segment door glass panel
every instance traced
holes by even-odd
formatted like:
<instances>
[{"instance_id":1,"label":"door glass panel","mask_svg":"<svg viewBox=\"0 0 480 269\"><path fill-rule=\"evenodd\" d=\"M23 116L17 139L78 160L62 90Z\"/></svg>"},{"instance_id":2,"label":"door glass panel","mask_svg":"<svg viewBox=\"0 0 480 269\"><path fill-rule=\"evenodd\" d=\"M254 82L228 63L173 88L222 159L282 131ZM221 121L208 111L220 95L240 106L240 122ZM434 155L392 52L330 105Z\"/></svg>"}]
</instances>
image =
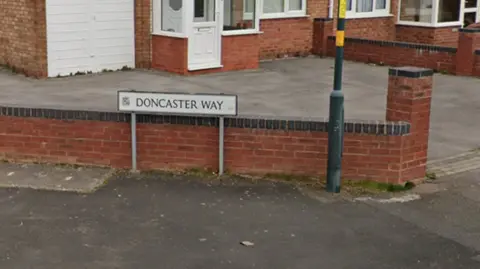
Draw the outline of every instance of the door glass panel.
<instances>
[{"instance_id":1,"label":"door glass panel","mask_svg":"<svg viewBox=\"0 0 480 269\"><path fill-rule=\"evenodd\" d=\"M178 33L182 33L183 29L182 28L183 0L161 0L161 30L164 31L174 32Z\"/></svg>"},{"instance_id":2,"label":"door glass panel","mask_svg":"<svg viewBox=\"0 0 480 269\"><path fill-rule=\"evenodd\" d=\"M477 12L471 12L469 13L465 13L464 18L464 23L463 27L466 27L472 24L476 23Z\"/></svg>"},{"instance_id":3,"label":"door glass panel","mask_svg":"<svg viewBox=\"0 0 480 269\"><path fill-rule=\"evenodd\" d=\"M476 8L477 6L477 1L479 0L465 0L465 8Z\"/></svg>"},{"instance_id":4,"label":"door glass panel","mask_svg":"<svg viewBox=\"0 0 480 269\"><path fill-rule=\"evenodd\" d=\"M215 0L195 0L194 3L194 21L197 22L211 22L215 21Z\"/></svg>"}]
</instances>

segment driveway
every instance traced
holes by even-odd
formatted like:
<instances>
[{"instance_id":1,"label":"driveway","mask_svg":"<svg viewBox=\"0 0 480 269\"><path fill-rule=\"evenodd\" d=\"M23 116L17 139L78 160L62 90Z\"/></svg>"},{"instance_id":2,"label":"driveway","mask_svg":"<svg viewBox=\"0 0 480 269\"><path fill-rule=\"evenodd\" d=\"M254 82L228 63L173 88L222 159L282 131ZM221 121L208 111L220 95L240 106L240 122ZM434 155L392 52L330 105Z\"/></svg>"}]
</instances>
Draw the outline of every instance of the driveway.
<instances>
[{"instance_id":1,"label":"driveway","mask_svg":"<svg viewBox=\"0 0 480 269\"><path fill-rule=\"evenodd\" d=\"M302 117L323 118L328 117L329 96L333 80L333 59L306 58L276 61L262 63L260 71L233 72L199 76L185 77L150 71L133 71L46 80L34 80L0 71L0 105L108 111L116 111L116 91L125 88L149 91L173 91L182 92L231 93L239 95L239 111L241 115L262 115L270 117ZM475 117L480 114L480 79L440 75L435 75L429 156L430 160L443 158L464 152L480 146L480 125ZM344 73L344 88L346 100L346 118L353 119L382 120L385 116L386 93L388 74L388 68L368 65L360 63L346 62Z\"/></svg>"}]
</instances>

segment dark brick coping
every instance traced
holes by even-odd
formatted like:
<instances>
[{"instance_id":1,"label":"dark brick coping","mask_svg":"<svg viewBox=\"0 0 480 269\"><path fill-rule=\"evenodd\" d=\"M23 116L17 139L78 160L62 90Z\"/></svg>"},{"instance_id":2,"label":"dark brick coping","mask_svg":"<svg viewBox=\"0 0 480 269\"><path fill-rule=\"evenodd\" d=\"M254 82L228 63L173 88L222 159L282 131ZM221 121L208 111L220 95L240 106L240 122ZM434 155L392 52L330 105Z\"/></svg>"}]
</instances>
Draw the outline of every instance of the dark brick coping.
<instances>
[{"instance_id":1,"label":"dark brick coping","mask_svg":"<svg viewBox=\"0 0 480 269\"><path fill-rule=\"evenodd\" d=\"M331 18L314 18L314 21L333 21L333 19Z\"/></svg>"},{"instance_id":2,"label":"dark brick coping","mask_svg":"<svg viewBox=\"0 0 480 269\"><path fill-rule=\"evenodd\" d=\"M460 32L469 33L480 33L480 28L460 28L459 30Z\"/></svg>"},{"instance_id":3,"label":"dark brick coping","mask_svg":"<svg viewBox=\"0 0 480 269\"><path fill-rule=\"evenodd\" d=\"M425 50L432 51L441 52L456 53L457 48L451 47L437 46L425 44L412 43L404 42L390 41L374 40L359 38L354 38L348 37L345 38L346 42L368 44L382 46L386 46L404 48L408 48ZM335 40L335 36L329 36L328 39Z\"/></svg>"},{"instance_id":4,"label":"dark brick coping","mask_svg":"<svg viewBox=\"0 0 480 269\"><path fill-rule=\"evenodd\" d=\"M0 107L0 116L54 119L61 120L86 120L99 121L122 122L130 122L130 114L115 112L106 112L84 111L66 110L35 108L7 107ZM249 117L225 118L225 127L275 130L324 132L328 132L328 122L324 120L316 120L301 118L292 118L276 119L257 116L253 117ZM349 121L345 123L345 133L386 135L399 136L410 134L410 123L404 122L365 121ZM137 115L137 122L141 123L160 124L170 124L218 127L219 122L217 118L206 116L194 116L158 115Z\"/></svg>"},{"instance_id":5,"label":"dark brick coping","mask_svg":"<svg viewBox=\"0 0 480 269\"><path fill-rule=\"evenodd\" d=\"M397 76L413 78L419 78L424 77L433 76L434 72L432 69L423 68L417 67L412 67L409 66L405 67L389 68L389 75L392 76Z\"/></svg>"}]
</instances>

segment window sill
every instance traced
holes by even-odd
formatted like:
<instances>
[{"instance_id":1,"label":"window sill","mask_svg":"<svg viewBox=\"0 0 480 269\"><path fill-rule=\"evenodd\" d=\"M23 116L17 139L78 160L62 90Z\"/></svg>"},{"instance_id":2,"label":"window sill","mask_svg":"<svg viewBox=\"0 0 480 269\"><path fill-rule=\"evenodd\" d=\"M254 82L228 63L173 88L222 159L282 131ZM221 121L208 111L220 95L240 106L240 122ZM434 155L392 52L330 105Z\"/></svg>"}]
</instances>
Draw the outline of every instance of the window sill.
<instances>
[{"instance_id":1,"label":"window sill","mask_svg":"<svg viewBox=\"0 0 480 269\"><path fill-rule=\"evenodd\" d=\"M346 18L347 20L354 19L362 19L381 18L389 18L394 16L393 14L385 13L359 13L349 14L347 11Z\"/></svg>"},{"instance_id":2,"label":"window sill","mask_svg":"<svg viewBox=\"0 0 480 269\"><path fill-rule=\"evenodd\" d=\"M462 23L458 22L437 23L436 24L421 22L413 22L403 21L399 21L395 24L397 25L404 26L411 26L424 27L433 28L452 27L462 27Z\"/></svg>"},{"instance_id":3,"label":"window sill","mask_svg":"<svg viewBox=\"0 0 480 269\"><path fill-rule=\"evenodd\" d=\"M277 13L263 14L260 17L261 20L270 19L279 19L298 18L309 18L310 16L305 14L302 12L301 14L297 13L291 13L293 14L285 13Z\"/></svg>"},{"instance_id":4,"label":"window sill","mask_svg":"<svg viewBox=\"0 0 480 269\"><path fill-rule=\"evenodd\" d=\"M186 35L182 33L170 32L164 31L160 31L162 32L153 32L152 35L163 36L178 38L187 38L187 36Z\"/></svg>"},{"instance_id":5,"label":"window sill","mask_svg":"<svg viewBox=\"0 0 480 269\"><path fill-rule=\"evenodd\" d=\"M222 36L231 36L248 35L263 34L263 32L254 29L250 29L248 30L238 30L222 31Z\"/></svg>"}]
</instances>

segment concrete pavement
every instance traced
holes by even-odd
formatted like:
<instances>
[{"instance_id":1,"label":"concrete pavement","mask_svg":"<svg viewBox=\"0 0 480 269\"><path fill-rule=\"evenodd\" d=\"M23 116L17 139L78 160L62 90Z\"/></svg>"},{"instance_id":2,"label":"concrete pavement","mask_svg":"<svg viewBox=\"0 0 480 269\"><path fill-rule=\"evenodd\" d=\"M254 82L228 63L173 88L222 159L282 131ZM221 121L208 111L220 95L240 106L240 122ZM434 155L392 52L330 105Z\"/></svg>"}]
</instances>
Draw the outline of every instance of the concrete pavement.
<instances>
[{"instance_id":1,"label":"concrete pavement","mask_svg":"<svg viewBox=\"0 0 480 269\"><path fill-rule=\"evenodd\" d=\"M87 195L81 194L20 189L0 189L0 225L2 232L0 239L0 267L12 269L35 268L39 269L88 268L103 269L172 268L201 269L228 268L303 269L307 268L372 269L480 268L478 257L480 250L478 234L479 224L478 173L469 175L477 186L467 194L462 191L438 192L438 188L423 190L421 200L402 204L382 204L374 201L360 202L318 192L315 199L296 190L292 186L265 182L258 184L209 184L192 178L151 175L140 179L123 177L117 178L95 193ZM254 247L241 246L240 241L251 241ZM463 200L458 204L455 199L461 196Z\"/></svg>"},{"instance_id":2,"label":"concrete pavement","mask_svg":"<svg viewBox=\"0 0 480 269\"><path fill-rule=\"evenodd\" d=\"M267 62L263 63L258 71L224 73L199 76L185 77L150 71L134 71L64 78L39 81L0 71L0 105L107 111L116 111L116 91L122 89L131 89L151 91L175 91L196 93L200 92L213 93L231 93L239 95L239 111L241 115L262 115L272 117L305 117L324 118L328 116L329 95L332 87L333 77L333 59L305 58ZM438 159L461 153L480 146L480 124L476 123L474 116L480 114L480 79L450 76L436 74L434 83L433 103L429 159ZM385 118L386 92L388 73L388 67L371 66L361 63L345 62L344 87L346 99L346 117L350 119L381 120Z\"/></svg>"}]
</instances>

